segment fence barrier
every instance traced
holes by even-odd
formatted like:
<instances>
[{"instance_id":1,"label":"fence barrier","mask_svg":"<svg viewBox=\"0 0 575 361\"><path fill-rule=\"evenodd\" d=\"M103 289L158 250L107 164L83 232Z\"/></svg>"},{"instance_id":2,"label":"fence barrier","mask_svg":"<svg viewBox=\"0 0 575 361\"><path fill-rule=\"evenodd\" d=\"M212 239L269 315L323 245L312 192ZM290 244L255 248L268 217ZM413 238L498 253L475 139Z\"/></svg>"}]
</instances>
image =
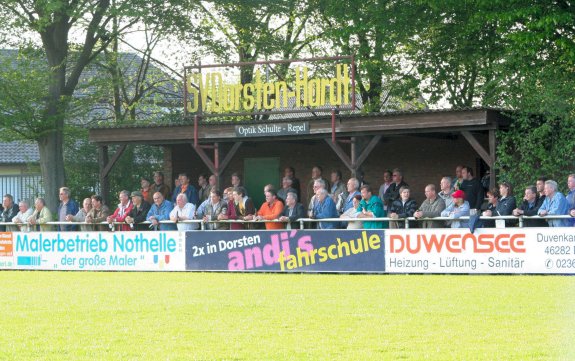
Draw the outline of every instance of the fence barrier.
<instances>
[{"instance_id":1,"label":"fence barrier","mask_svg":"<svg viewBox=\"0 0 575 361\"><path fill-rule=\"evenodd\" d=\"M380 222L389 221L404 223L404 227L400 228L410 229L410 223L416 223L426 221L440 221L469 220L470 216L464 216L459 218L443 217L417 218L413 217L403 218L392 218L388 217L372 218L328 218L324 219L308 218L302 218L295 221L300 224L300 229L306 229L306 223L311 223L330 222L335 223L364 221L371 222ZM170 220L159 221L160 224L200 224L200 230L206 230L206 224L211 224L215 223L224 224L255 224L262 225L266 223L291 223L277 220L222 220L206 221L200 219L196 220L188 220L175 222ZM568 215L550 215L546 216L481 216L477 219L494 221L501 220L513 220L518 222L518 227L508 227L504 226L495 228L524 228L525 220L542 220L565 219L575 220L575 218ZM52 225L64 225L68 226L75 225L89 225L93 226L104 225L111 225L107 222L95 223L62 221L64 222L54 221L43 224ZM18 226L20 225L12 222L0 222L0 226ZM127 225L125 222L113 222L114 226ZM139 223L139 224L152 225L149 221ZM116 227L110 227L110 231L117 231ZM451 227L441 227L445 229Z\"/></svg>"}]
</instances>

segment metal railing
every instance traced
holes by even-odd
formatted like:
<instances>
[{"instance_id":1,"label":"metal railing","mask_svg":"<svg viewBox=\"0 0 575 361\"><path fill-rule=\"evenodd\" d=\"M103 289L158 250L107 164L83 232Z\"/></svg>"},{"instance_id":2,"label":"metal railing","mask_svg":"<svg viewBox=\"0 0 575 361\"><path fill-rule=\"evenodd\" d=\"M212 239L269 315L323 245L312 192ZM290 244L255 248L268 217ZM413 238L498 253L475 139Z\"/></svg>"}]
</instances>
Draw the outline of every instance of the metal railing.
<instances>
[{"instance_id":1,"label":"metal railing","mask_svg":"<svg viewBox=\"0 0 575 361\"><path fill-rule=\"evenodd\" d=\"M300 223L300 228L303 228L304 223L309 222L315 223L324 222L385 222L383 221L405 223L403 228L410 229L410 222L439 221L469 221L470 216L463 216L458 218L448 217L426 217L418 218L414 217L400 218L383 217L375 218L328 218L324 219L308 218L303 218L298 220ZM494 221L499 220L513 220L518 222L518 227L523 229L525 220L541 220L564 219L575 219L575 218L569 215L528 216L511 216L483 216L477 217L481 220L490 220ZM448 225L442 228L450 228Z\"/></svg>"},{"instance_id":2,"label":"metal railing","mask_svg":"<svg viewBox=\"0 0 575 361\"><path fill-rule=\"evenodd\" d=\"M206 225L211 223L228 224L252 224L279 223L299 223L301 229L306 229L304 224L309 223L332 222L338 223L347 222L399 222L405 223L403 228L410 229L410 222L437 221L465 221L471 218L468 216L463 216L458 218L444 217L418 218L413 217L403 218L392 218L388 217L372 218L328 218L324 219L308 218L301 218L294 222L287 222L276 220L223 220L205 221L201 219L180 221L176 222L170 220L160 221L157 223L164 224L200 224L199 230L207 230ZM525 220L541 220L564 219L575 219L569 215L551 215L549 216L480 216L479 219L484 220L514 220L518 222L518 227L523 229ZM110 223L106 222L97 223L57 221L43 223L42 225L64 225L68 226L73 225L83 225L98 226L105 225L109 227L111 232L117 230L115 226L130 224L123 222L113 222L114 227L110 227ZM0 222L0 225L7 226L17 226L21 225L30 226L37 226L26 223L20 224L9 222ZM138 223L138 226L142 224L152 226L150 221Z\"/></svg>"}]
</instances>

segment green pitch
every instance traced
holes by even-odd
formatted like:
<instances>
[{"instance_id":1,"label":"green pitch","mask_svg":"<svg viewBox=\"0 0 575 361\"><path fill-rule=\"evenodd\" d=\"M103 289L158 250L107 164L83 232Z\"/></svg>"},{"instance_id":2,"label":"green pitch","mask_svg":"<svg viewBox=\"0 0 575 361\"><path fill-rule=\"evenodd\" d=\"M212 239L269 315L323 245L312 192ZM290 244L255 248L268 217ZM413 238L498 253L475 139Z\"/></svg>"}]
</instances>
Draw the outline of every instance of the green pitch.
<instances>
[{"instance_id":1,"label":"green pitch","mask_svg":"<svg viewBox=\"0 0 575 361\"><path fill-rule=\"evenodd\" d=\"M420 276L315 275L200 273L101 273L78 272L0 272L0 359L5 360L399 360L575 360L575 277L557 276Z\"/></svg>"}]
</instances>

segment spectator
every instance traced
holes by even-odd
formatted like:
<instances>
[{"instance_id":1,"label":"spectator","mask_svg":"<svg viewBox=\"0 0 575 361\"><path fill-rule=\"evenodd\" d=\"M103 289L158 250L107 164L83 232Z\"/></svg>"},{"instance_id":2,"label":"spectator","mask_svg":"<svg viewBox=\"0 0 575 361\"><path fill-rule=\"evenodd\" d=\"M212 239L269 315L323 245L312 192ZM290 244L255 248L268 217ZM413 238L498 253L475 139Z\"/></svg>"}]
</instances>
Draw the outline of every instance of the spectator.
<instances>
[{"instance_id":1,"label":"spectator","mask_svg":"<svg viewBox=\"0 0 575 361\"><path fill-rule=\"evenodd\" d=\"M377 196L372 194L371 187L368 185L363 185L361 188L361 193L362 199L357 210L361 213L356 218L361 218L363 222L363 227L366 229L375 229L388 228L388 223L380 221L374 221L364 220L364 219L385 217L386 213L383 207L383 203L381 201Z\"/></svg>"},{"instance_id":2,"label":"spectator","mask_svg":"<svg viewBox=\"0 0 575 361\"><path fill-rule=\"evenodd\" d=\"M0 222L11 222L12 218L16 216L19 211L19 207L14 202L13 196L9 194L5 194L3 198L2 207L3 205L3 210L0 214ZM6 225L0 225L0 231L6 231Z\"/></svg>"},{"instance_id":3,"label":"spectator","mask_svg":"<svg viewBox=\"0 0 575 361\"><path fill-rule=\"evenodd\" d=\"M557 182L548 179L545 183L544 190L546 197L538 212L539 216L560 215L564 215L568 214L568 208L567 201L562 193L558 191L558 187ZM567 219L546 219L550 227L566 227L570 225Z\"/></svg>"},{"instance_id":4,"label":"spectator","mask_svg":"<svg viewBox=\"0 0 575 361\"><path fill-rule=\"evenodd\" d=\"M329 189L329 183L322 176L322 168L319 166L314 166L312 169L311 175L311 179L308 183L307 191L306 196L307 194L307 203L309 204L315 196L316 192L314 188L315 184L316 181L321 180L323 181L324 189Z\"/></svg>"},{"instance_id":5,"label":"spectator","mask_svg":"<svg viewBox=\"0 0 575 361\"><path fill-rule=\"evenodd\" d=\"M216 222L212 222L219 219L219 216L223 214L227 214L227 208L228 206L226 201L222 199L222 193L218 190L212 190L210 194L210 199L205 208L203 212L203 218L204 222L211 222L206 224L206 229L213 230L224 230L229 228L226 223Z\"/></svg>"},{"instance_id":6,"label":"spectator","mask_svg":"<svg viewBox=\"0 0 575 361\"><path fill-rule=\"evenodd\" d=\"M107 226L99 224L105 221L107 217L110 213L108 207L103 204L103 198L99 195L93 195L91 198L92 203L92 207L87 216L86 217L85 222L88 223L97 224L94 226L94 230L99 231L106 231Z\"/></svg>"},{"instance_id":7,"label":"spectator","mask_svg":"<svg viewBox=\"0 0 575 361\"><path fill-rule=\"evenodd\" d=\"M355 173L355 176L358 180L360 184L360 187L364 185L370 184L366 181L364 171L361 169L357 169Z\"/></svg>"},{"instance_id":8,"label":"spectator","mask_svg":"<svg viewBox=\"0 0 575 361\"><path fill-rule=\"evenodd\" d=\"M292 186L293 184L293 179L289 177L284 176L282 180L282 187L277 193L278 198L283 199L284 203L288 193L292 192L297 194L297 190Z\"/></svg>"},{"instance_id":9,"label":"spectator","mask_svg":"<svg viewBox=\"0 0 575 361\"><path fill-rule=\"evenodd\" d=\"M218 216L218 220L237 220L238 218L235 207L234 203L233 188L229 187L224 190L224 195L225 199L223 200L227 202L227 210L225 214L221 214ZM234 230L239 229L243 229L243 224L237 223L230 223L229 229Z\"/></svg>"},{"instance_id":10,"label":"spectator","mask_svg":"<svg viewBox=\"0 0 575 361\"><path fill-rule=\"evenodd\" d=\"M124 223L126 218L129 214L133 207L133 204L130 199L130 192L126 190L122 190L119 194L119 203L117 208L113 214L107 217L107 221L111 230L113 230L116 228L114 223ZM118 225L118 229L122 231L129 231L130 228L128 224Z\"/></svg>"},{"instance_id":11,"label":"spectator","mask_svg":"<svg viewBox=\"0 0 575 361\"><path fill-rule=\"evenodd\" d=\"M440 182L440 187L441 189L438 195L445 203L445 208L447 208L453 203L453 199L452 196L453 190L451 184L451 178L449 177L443 177Z\"/></svg>"},{"instance_id":12,"label":"spectator","mask_svg":"<svg viewBox=\"0 0 575 361\"><path fill-rule=\"evenodd\" d=\"M460 165L457 165L455 171L455 177L452 181L451 188L455 191L460 189L461 183L462 183L464 179L462 173L464 166Z\"/></svg>"},{"instance_id":13,"label":"spectator","mask_svg":"<svg viewBox=\"0 0 575 361\"><path fill-rule=\"evenodd\" d=\"M228 219L246 220L246 217L253 217L255 213L255 208L252 199L245 195L245 189L242 187L238 187L233 189L232 193L233 201L231 205L228 205L228 212L227 210ZM230 229L243 229L250 228L241 223L235 223L231 225ZM230 211L230 208L233 208L233 211Z\"/></svg>"},{"instance_id":14,"label":"spectator","mask_svg":"<svg viewBox=\"0 0 575 361\"><path fill-rule=\"evenodd\" d=\"M512 215L513 210L517 207L516 200L512 193L512 188L509 182L502 182L499 187L500 198L497 204L496 209L496 215L501 216L505 216ZM506 227L510 227L516 224L516 220L505 220Z\"/></svg>"},{"instance_id":15,"label":"spectator","mask_svg":"<svg viewBox=\"0 0 575 361\"><path fill-rule=\"evenodd\" d=\"M50 210L46 206L44 198L37 198L35 202L35 209L31 216L28 219L28 223L33 230L46 232L48 231L52 231L53 227L47 223L53 221L52 216Z\"/></svg>"},{"instance_id":16,"label":"spectator","mask_svg":"<svg viewBox=\"0 0 575 361\"><path fill-rule=\"evenodd\" d=\"M180 173L178 178L180 184L174 191L172 198L172 202L175 203L176 201L177 195L181 194L185 194L188 201L196 206L199 202L198 194L194 186L190 184L190 179L186 173Z\"/></svg>"},{"instance_id":17,"label":"spectator","mask_svg":"<svg viewBox=\"0 0 575 361\"><path fill-rule=\"evenodd\" d=\"M359 195L361 199L361 194L359 191L359 181L355 178L350 178L347 183L347 191L346 193L347 195L343 201L343 204L341 208L341 212L344 213L351 208L356 208L357 210L357 206L356 205L355 207L353 201L354 197Z\"/></svg>"},{"instance_id":18,"label":"spectator","mask_svg":"<svg viewBox=\"0 0 575 361\"><path fill-rule=\"evenodd\" d=\"M19 201L19 211L16 215L11 221L16 224L15 228L23 232L27 232L31 230L28 224L28 218L32 215L33 211L29 206L27 201Z\"/></svg>"},{"instance_id":19,"label":"spectator","mask_svg":"<svg viewBox=\"0 0 575 361\"><path fill-rule=\"evenodd\" d=\"M199 205L196 209L196 216L195 214L196 219L203 219L203 218L205 214L205 210L208 204L210 204L211 200L211 199L209 196L208 199L207 199ZM210 192L210 193L215 190L217 189L213 188L212 188Z\"/></svg>"},{"instance_id":20,"label":"spectator","mask_svg":"<svg viewBox=\"0 0 575 361\"><path fill-rule=\"evenodd\" d=\"M544 189L545 183L548 179L547 177L543 176L537 178L536 184L537 192L540 199L542 199L542 203L544 201L545 197L545 193Z\"/></svg>"},{"instance_id":21,"label":"spectator","mask_svg":"<svg viewBox=\"0 0 575 361\"><path fill-rule=\"evenodd\" d=\"M494 188L489 190L486 195L488 200L487 202L486 209L482 212L482 216L487 217L491 217L498 214L496 212L500 197L499 190ZM495 228L495 220L485 220L485 219L481 222L484 228Z\"/></svg>"},{"instance_id":22,"label":"spectator","mask_svg":"<svg viewBox=\"0 0 575 361\"><path fill-rule=\"evenodd\" d=\"M232 186L229 188L234 188L242 186L241 185L241 179L239 174L235 172L231 174L231 182Z\"/></svg>"},{"instance_id":23,"label":"spectator","mask_svg":"<svg viewBox=\"0 0 575 361\"><path fill-rule=\"evenodd\" d=\"M164 174L160 171L156 171L153 175L154 183L151 188L152 195L157 192L161 193L164 199L167 199L170 195L170 188L168 185L164 184Z\"/></svg>"},{"instance_id":24,"label":"spectator","mask_svg":"<svg viewBox=\"0 0 575 361\"><path fill-rule=\"evenodd\" d=\"M341 179L342 175L341 171L337 170L333 170L331 174L331 181L332 183L329 194L332 199L335 205L335 203L337 203L339 195L346 192L346 188L344 184Z\"/></svg>"},{"instance_id":25,"label":"spectator","mask_svg":"<svg viewBox=\"0 0 575 361\"><path fill-rule=\"evenodd\" d=\"M79 209L77 202L70 198L71 194L70 189L66 187L59 188L59 195L60 203L57 210L58 218L58 222L65 222L68 216L72 216L78 213ZM74 225L59 225L55 228L60 231L74 231L78 228Z\"/></svg>"},{"instance_id":26,"label":"spectator","mask_svg":"<svg viewBox=\"0 0 575 361\"><path fill-rule=\"evenodd\" d=\"M518 216L530 216L528 217L536 216L542 204L544 199L538 196L538 194L536 186L530 186L525 189L524 200L519 208L517 208L513 211L513 215ZM524 219L522 224L526 227L547 227L548 225L546 221L542 219Z\"/></svg>"},{"instance_id":27,"label":"spectator","mask_svg":"<svg viewBox=\"0 0 575 361\"><path fill-rule=\"evenodd\" d=\"M209 183L208 182L208 177L204 174L200 174L198 178L198 187L199 185L198 194L199 202L200 204L209 198L210 188L211 188Z\"/></svg>"},{"instance_id":28,"label":"spectator","mask_svg":"<svg viewBox=\"0 0 575 361\"><path fill-rule=\"evenodd\" d=\"M469 167L463 167L461 172L463 180L459 188L461 190L465 193L467 200L471 209L480 210L484 200L484 193L482 185L478 179L474 178L473 174L473 170Z\"/></svg>"},{"instance_id":29,"label":"spectator","mask_svg":"<svg viewBox=\"0 0 575 361\"><path fill-rule=\"evenodd\" d=\"M189 203L184 193L179 193L176 199L176 204L170 213L170 220L176 223L177 228L179 231L194 230L198 229L199 227L198 223L181 223L181 221L193 220L195 212L195 206L193 203Z\"/></svg>"},{"instance_id":30,"label":"spectator","mask_svg":"<svg viewBox=\"0 0 575 361\"><path fill-rule=\"evenodd\" d=\"M448 221L448 224L450 224L451 228L468 228L469 224L469 221L460 219L462 217L470 215L470 209L469 203L465 200L466 194L461 190L456 190L452 195L453 201L452 205L444 210L441 214L442 217L449 217L453 219L452 221Z\"/></svg>"},{"instance_id":31,"label":"spectator","mask_svg":"<svg viewBox=\"0 0 575 361\"><path fill-rule=\"evenodd\" d=\"M72 222L85 222L86 218L88 214L92 208L92 203L91 198L86 198L83 200L82 207L75 215L67 215L65 220ZM87 232L92 230L92 226L88 225L80 225L80 230L83 232Z\"/></svg>"},{"instance_id":32,"label":"spectator","mask_svg":"<svg viewBox=\"0 0 575 361\"><path fill-rule=\"evenodd\" d=\"M207 199L209 200L211 191L216 190L218 189L217 185L218 181L217 177L213 174L209 176L208 180L209 190Z\"/></svg>"},{"instance_id":33,"label":"spectator","mask_svg":"<svg viewBox=\"0 0 575 361\"><path fill-rule=\"evenodd\" d=\"M442 212L446 207L444 200L437 195L435 185L429 183L425 188L425 194L426 198L419 208L414 214L414 218L429 218L440 217ZM426 220L421 223L421 228L442 228L446 225L444 221L432 220Z\"/></svg>"},{"instance_id":34,"label":"spectator","mask_svg":"<svg viewBox=\"0 0 575 361\"><path fill-rule=\"evenodd\" d=\"M127 217L125 219L126 222L132 230L140 230L140 231L148 229L148 224L141 224L146 221L147 215L151 207L151 204L144 200L143 194L139 191L135 191L131 193L131 198L133 206Z\"/></svg>"},{"instance_id":35,"label":"spectator","mask_svg":"<svg viewBox=\"0 0 575 361\"><path fill-rule=\"evenodd\" d=\"M399 191L400 195L400 199L394 201L390 208L390 213L389 217L393 219L405 219L409 217L412 217L417 209L417 205L415 201L410 196L410 189L406 186L402 186ZM390 228L399 228L399 223L393 220L390 224Z\"/></svg>"},{"instance_id":36,"label":"spectator","mask_svg":"<svg viewBox=\"0 0 575 361\"><path fill-rule=\"evenodd\" d=\"M404 187L408 187L408 185L403 179L403 173L399 168L395 168L392 173L392 178L393 182L388 188L384 196L384 204L388 206L388 210L389 210L394 201L400 199L400 188Z\"/></svg>"},{"instance_id":37,"label":"spectator","mask_svg":"<svg viewBox=\"0 0 575 361\"><path fill-rule=\"evenodd\" d=\"M575 207L575 174L571 174L568 176L567 185L569 190L567 195L566 196L567 205L569 210L574 209ZM569 222L572 227L575 223L575 220L568 220L568 224Z\"/></svg>"},{"instance_id":38,"label":"spectator","mask_svg":"<svg viewBox=\"0 0 575 361\"><path fill-rule=\"evenodd\" d=\"M379 189L379 197L385 204L385 200L384 197L385 193L392 183L392 171L390 170L385 170L383 174L383 182ZM387 212L387 205L384 204L384 208Z\"/></svg>"},{"instance_id":39,"label":"spectator","mask_svg":"<svg viewBox=\"0 0 575 361\"><path fill-rule=\"evenodd\" d=\"M314 216L314 209L318 199L317 196L317 192L322 189L326 189L326 184L324 180L323 179L319 179L315 181L314 182L313 187L314 195L310 200L308 206L308 216L311 218L315 217Z\"/></svg>"},{"instance_id":40,"label":"spectator","mask_svg":"<svg viewBox=\"0 0 575 361\"><path fill-rule=\"evenodd\" d=\"M293 167L289 166L284 169L284 177L287 177L292 179L292 183L291 187L295 189L297 195L297 199L301 199L301 187L299 179L295 177L295 170Z\"/></svg>"},{"instance_id":41,"label":"spectator","mask_svg":"<svg viewBox=\"0 0 575 361\"><path fill-rule=\"evenodd\" d=\"M141 188L140 193L142 194L143 200L144 201L149 204L153 203L153 193L154 193L151 188L151 183L148 179L144 178L141 178Z\"/></svg>"},{"instance_id":42,"label":"spectator","mask_svg":"<svg viewBox=\"0 0 575 361\"><path fill-rule=\"evenodd\" d=\"M280 215L279 220L286 223L286 229L295 229L299 228L299 223L296 221L306 216L304 206L298 202L297 194L294 192L289 192L286 197L286 204L282 211Z\"/></svg>"},{"instance_id":43,"label":"spectator","mask_svg":"<svg viewBox=\"0 0 575 361\"><path fill-rule=\"evenodd\" d=\"M270 190L265 193L266 201L262 205L256 215L255 220L275 220L279 218L282 212L284 207L283 203L278 200L276 192L274 190ZM277 223L271 222L266 222L265 226L267 230L272 229L283 229L283 224L278 222Z\"/></svg>"},{"instance_id":44,"label":"spectator","mask_svg":"<svg viewBox=\"0 0 575 361\"><path fill-rule=\"evenodd\" d=\"M159 230L165 231L177 229L176 225L168 223L161 223L159 222L169 220L169 215L173 208L172 203L164 198L161 192L157 192L153 194L153 199L154 203L151 207L146 217L147 221L151 222L150 228L156 231Z\"/></svg>"},{"instance_id":45,"label":"spectator","mask_svg":"<svg viewBox=\"0 0 575 361\"><path fill-rule=\"evenodd\" d=\"M335 204L333 200L328 194L327 190L321 189L316 193L317 199L314 208L314 218L318 219L337 218L339 216L337 212ZM318 229L334 229L336 225L334 222L318 222Z\"/></svg>"},{"instance_id":46,"label":"spectator","mask_svg":"<svg viewBox=\"0 0 575 361\"><path fill-rule=\"evenodd\" d=\"M482 177L480 181L484 191L484 193L489 190L491 179L491 174L490 170L487 170L483 177Z\"/></svg>"},{"instance_id":47,"label":"spectator","mask_svg":"<svg viewBox=\"0 0 575 361\"><path fill-rule=\"evenodd\" d=\"M342 222L343 225L347 224L346 229L363 229L363 222L357 220L358 216L360 213L358 210L362 197L361 194L357 194L352 197L352 202L353 206L347 209L340 217L342 219L355 219L352 221L346 222Z\"/></svg>"}]
</instances>

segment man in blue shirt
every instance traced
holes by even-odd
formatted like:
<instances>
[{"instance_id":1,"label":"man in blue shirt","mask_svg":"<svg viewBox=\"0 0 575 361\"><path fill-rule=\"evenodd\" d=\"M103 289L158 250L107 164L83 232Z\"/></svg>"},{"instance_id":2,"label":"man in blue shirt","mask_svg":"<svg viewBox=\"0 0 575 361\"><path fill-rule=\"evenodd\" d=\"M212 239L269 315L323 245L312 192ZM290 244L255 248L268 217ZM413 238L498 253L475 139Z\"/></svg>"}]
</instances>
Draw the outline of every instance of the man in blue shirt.
<instances>
[{"instance_id":1,"label":"man in blue shirt","mask_svg":"<svg viewBox=\"0 0 575 361\"><path fill-rule=\"evenodd\" d=\"M567 215L569 210L567 201L563 194L557 190L558 188L557 181L549 180L545 182L544 192L546 197L537 214L541 216L556 215ZM568 219L548 219L547 221L550 227L566 227L570 225Z\"/></svg>"},{"instance_id":2,"label":"man in blue shirt","mask_svg":"<svg viewBox=\"0 0 575 361\"><path fill-rule=\"evenodd\" d=\"M58 207L57 211L58 217L58 222L65 222L68 215L73 216L77 214L79 210L79 206L77 202L71 199L71 193L69 187L63 187L59 189L59 198L61 202ZM58 225L57 228L61 231L76 231L78 228L74 225Z\"/></svg>"},{"instance_id":3,"label":"man in blue shirt","mask_svg":"<svg viewBox=\"0 0 575 361\"><path fill-rule=\"evenodd\" d=\"M198 207L199 203L199 199L197 191L194 186L190 183L190 179L186 173L180 173L178 178L180 184L174 191L172 197L172 203L176 203L177 197L180 194L185 194L189 203L191 203Z\"/></svg>"},{"instance_id":4,"label":"man in blue shirt","mask_svg":"<svg viewBox=\"0 0 575 361\"><path fill-rule=\"evenodd\" d=\"M338 218L339 216L337 212L335 203L332 198L328 196L328 193L326 189L320 189L316 194L317 198L317 202L315 202L313 212L314 218L318 219L333 218ZM336 223L332 222L319 222L318 229L331 229L336 228Z\"/></svg>"},{"instance_id":5,"label":"man in blue shirt","mask_svg":"<svg viewBox=\"0 0 575 361\"><path fill-rule=\"evenodd\" d=\"M160 230L164 231L169 230L177 230L176 224L164 223L160 223L160 221L165 221L170 219L170 213L173 208L173 204L167 200L165 200L161 192L157 192L153 194L153 199L154 203L150 209L147 215L146 220L151 222L151 228L154 230Z\"/></svg>"}]
</instances>

